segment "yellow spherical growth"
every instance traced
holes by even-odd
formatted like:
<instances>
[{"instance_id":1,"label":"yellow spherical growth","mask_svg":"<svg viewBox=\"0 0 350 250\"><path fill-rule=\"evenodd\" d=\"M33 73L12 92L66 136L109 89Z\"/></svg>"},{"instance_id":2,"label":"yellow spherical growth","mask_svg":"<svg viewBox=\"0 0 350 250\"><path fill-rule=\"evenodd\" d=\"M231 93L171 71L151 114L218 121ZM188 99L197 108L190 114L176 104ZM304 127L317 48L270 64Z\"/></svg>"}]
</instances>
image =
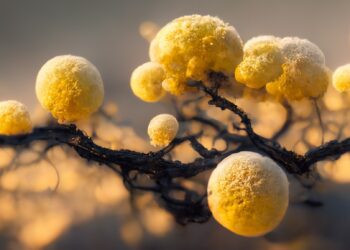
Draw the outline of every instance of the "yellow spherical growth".
<instances>
[{"instance_id":1,"label":"yellow spherical growth","mask_svg":"<svg viewBox=\"0 0 350 250\"><path fill-rule=\"evenodd\" d=\"M221 161L211 175L208 184L208 201L209 207L216 221L226 228L235 233L242 236L252 237L264 235L276 228L283 218L287 209L289 200L289 185L286 175L278 165L269 158L253 152L246 151L233 154Z\"/></svg>"},{"instance_id":2,"label":"yellow spherical growth","mask_svg":"<svg viewBox=\"0 0 350 250\"><path fill-rule=\"evenodd\" d=\"M22 103L12 100L0 102L0 135L10 135L25 134L31 132L32 128L32 124L29 113L26 107Z\"/></svg>"},{"instance_id":3,"label":"yellow spherical growth","mask_svg":"<svg viewBox=\"0 0 350 250\"><path fill-rule=\"evenodd\" d=\"M241 60L243 55L242 42L235 28L225 23L218 18L210 16L192 15L178 18L169 23L161 29L151 43L150 48L150 55L151 61L159 62L163 67L166 73L166 78L163 84L163 88L167 91L175 95L182 94L190 89L187 85L187 80L192 79L206 81L208 72L211 71L221 72L225 74L229 77L233 76L234 70Z\"/></svg>"},{"instance_id":4,"label":"yellow spherical growth","mask_svg":"<svg viewBox=\"0 0 350 250\"><path fill-rule=\"evenodd\" d=\"M250 40L245 44L244 49L244 55L243 60L237 67L235 72L235 76L237 81L242 83L251 88L260 88L264 87L267 83L272 81L279 77L282 73L282 65L284 62L284 58L280 46L278 38L271 36L262 36L260 37L255 37Z\"/></svg>"},{"instance_id":5,"label":"yellow spherical growth","mask_svg":"<svg viewBox=\"0 0 350 250\"><path fill-rule=\"evenodd\" d=\"M65 55L61 56L58 56L51 59L43 65L38 74L36 82L36 94L39 101L44 108L49 111L60 123L71 122L87 118L101 106L104 96L104 91L103 82L100 73L94 65L84 58L70 55Z\"/></svg>"},{"instance_id":6,"label":"yellow spherical growth","mask_svg":"<svg viewBox=\"0 0 350 250\"><path fill-rule=\"evenodd\" d=\"M330 81L330 77L329 70L325 66L311 62L310 60L296 60L298 61L293 61L283 64L283 74L275 81L268 83L266 87L267 92L274 96L282 96L289 100L300 100L304 98L318 98L322 96L326 92L328 85Z\"/></svg>"},{"instance_id":7,"label":"yellow spherical growth","mask_svg":"<svg viewBox=\"0 0 350 250\"><path fill-rule=\"evenodd\" d=\"M164 96L166 92L162 89L162 82L165 78L165 73L161 65L157 63L153 62L147 62L134 70L132 74L130 83L132 91L137 97L146 102L156 102L160 100Z\"/></svg>"},{"instance_id":8,"label":"yellow spherical growth","mask_svg":"<svg viewBox=\"0 0 350 250\"><path fill-rule=\"evenodd\" d=\"M280 45L285 61L282 66L283 72L280 77L271 82L266 85L267 92L276 97L282 97L291 100L300 100L304 98L319 98L325 93L330 82L330 77L328 68L325 65L325 58L323 53L316 45L305 39L301 39L296 37L287 37L280 40Z\"/></svg>"},{"instance_id":9,"label":"yellow spherical growth","mask_svg":"<svg viewBox=\"0 0 350 250\"><path fill-rule=\"evenodd\" d=\"M178 131L179 125L177 120L174 116L167 114L162 114L155 116L150 122L148 128L148 134L151 140L151 144L154 146L158 146L162 147L166 146L175 138Z\"/></svg>"},{"instance_id":10,"label":"yellow spherical growth","mask_svg":"<svg viewBox=\"0 0 350 250\"><path fill-rule=\"evenodd\" d=\"M333 74L333 85L336 90L340 92L344 92L350 90L350 64L346 64L346 65L341 66L336 69Z\"/></svg>"}]
</instances>

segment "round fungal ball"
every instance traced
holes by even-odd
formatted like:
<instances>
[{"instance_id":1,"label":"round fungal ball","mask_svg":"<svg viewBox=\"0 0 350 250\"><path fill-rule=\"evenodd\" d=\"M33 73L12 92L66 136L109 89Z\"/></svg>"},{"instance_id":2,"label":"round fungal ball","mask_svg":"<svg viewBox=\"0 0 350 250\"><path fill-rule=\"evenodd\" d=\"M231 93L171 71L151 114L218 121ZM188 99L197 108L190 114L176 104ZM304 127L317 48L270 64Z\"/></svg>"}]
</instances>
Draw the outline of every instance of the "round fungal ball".
<instances>
[{"instance_id":1,"label":"round fungal ball","mask_svg":"<svg viewBox=\"0 0 350 250\"><path fill-rule=\"evenodd\" d=\"M208 72L213 71L223 73L229 77L233 77L234 70L241 60L243 55L242 42L235 28L225 23L218 18L210 16L192 15L178 18L169 23L161 29L151 43L150 48L150 55L151 61L159 62L163 67L166 73L166 78L163 84L163 88L172 94L177 95L182 94L191 89L187 84L188 79L201 80L206 82Z\"/></svg>"},{"instance_id":2,"label":"round fungal ball","mask_svg":"<svg viewBox=\"0 0 350 250\"><path fill-rule=\"evenodd\" d=\"M167 114L162 114L155 116L150 122L148 128L148 134L151 140L151 144L154 146L158 146L162 147L166 146L175 138L178 131L179 125L177 120L174 116Z\"/></svg>"},{"instance_id":3,"label":"round fungal ball","mask_svg":"<svg viewBox=\"0 0 350 250\"><path fill-rule=\"evenodd\" d=\"M132 74L130 83L132 91L137 97L146 102L156 102L160 100L164 96L166 92L162 89L162 82L165 78L165 73L161 65L157 63L153 62L147 62L134 70Z\"/></svg>"},{"instance_id":4,"label":"round fungal ball","mask_svg":"<svg viewBox=\"0 0 350 250\"><path fill-rule=\"evenodd\" d=\"M246 151L233 154L221 161L211 174L208 185L208 201L209 207L216 221L226 228L235 233L242 236L252 237L264 235L276 228L283 218L287 209L289 200L289 185L286 175L278 165L274 161L269 158L253 152Z\"/></svg>"},{"instance_id":5,"label":"round fungal ball","mask_svg":"<svg viewBox=\"0 0 350 250\"><path fill-rule=\"evenodd\" d=\"M11 100L7 101L0 102L0 135L13 135L30 133L32 129L32 124L29 113L26 106L21 103L16 101Z\"/></svg>"},{"instance_id":6,"label":"round fungal ball","mask_svg":"<svg viewBox=\"0 0 350 250\"><path fill-rule=\"evenodd\" d=\"M238 66L235 71L235 76L237 81L242 83L251 88L260 88L264 87L267 83L272 81L279 77L282 73L282 65L284 62L284 58L282 52L280 48L279 39L275 37L271 36L262 36L260 37L255 37L251 39L245 44L244 49L244 55L243 60Z\"/></svg>"},{"instance_id":7,"label":"round fungal ball","mask_svg":"<svg viewBox=\"0 0 350 250\"><path fill-rule=\"evenodd\" d=\"M104 96L104 91L103 82L100 73L94 65L84 58L70 55L65 55L52 58L44 64L37 75L36 86L36 94L38 99L42 106L52 114L60 123L68 122L72 122L87 118L101 106Z\"/></svg>"},{"instance_id":8,"label":"round fungal ball","mask_svg":"<svg viewBox=\"0 0 350 250\"><path fill-rule=\"evenodd\" d=\"M346 64L346 65L341 66L336 69L333 74L333 85L336 90L340 92L344 92L350 90L350 64Z\"/></svg>"},{"instance_id":9,"label":"round fungal ball","mask_svg":"<svg viewBox=\"0 0 350 250\"><path fill-rule=\"evenodd\" d=\"M310 61L306 59L305 60L299 59L299 60L288 62L283 65L283 72L281 76L276 80L267 84L266 87L267 92L274 96L282 96L288 100L300 100L304 98L317 98L321 97L325 93L330 82L330 77L329 70L324 66Z\"/></svg>"},{"instance_id":10,"label":"round fungal ball","mask_svg":"<svg viewBox=\"0 0 350 250\"><path fill-rule=\"evenodd\" d=\"M296 61L294 60L305 59L311 60L310 61L318 64L325 65L325 57L323 53L319 47L313 43L306 39L302 39L297 37L286 37L281 40L281 43L282 51L287 60Z\"/></svg>"}]
</instances>

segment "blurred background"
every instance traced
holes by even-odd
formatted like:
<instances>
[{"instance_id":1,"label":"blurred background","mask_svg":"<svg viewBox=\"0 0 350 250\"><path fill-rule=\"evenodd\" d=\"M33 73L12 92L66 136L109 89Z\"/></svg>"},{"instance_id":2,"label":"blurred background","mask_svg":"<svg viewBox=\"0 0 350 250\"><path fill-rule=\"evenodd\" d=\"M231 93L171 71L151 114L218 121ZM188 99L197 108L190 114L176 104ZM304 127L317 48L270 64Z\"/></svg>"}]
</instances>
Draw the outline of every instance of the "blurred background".
<instances>
[{"instance_id":1,"label":"blurred background","mask_svg":"<svg viewBox=\"0 0 350 250\"><path fill-rule=\"evenodd\" d=\"M117 118L123 125L114 129L114 148L130 148L147 151L151 148L145 140L148 121L155 113L172 111L169 103L149 104L142 102L132 95L129 85L130 75L134 68L148 60L148 33L156 26L160 27L176 17L189 14L210 14L221 18L235 27L244 41L254 36L265 34L280 36L297 36L308 39L317 44L325 53L328 66L333 69L350 61L350 1L346 0L293 0L288 1L274 0L198 0L98 1L78 0L40 1L0 0L0 100L16 99L28 105L38 121L43 114L38 111L34 88L36 75L41 66L49 59L57 55L72 54L85 57L95 64L100 71L105 82L106 103L112 102L117 104ZM326 165L324 172L330 181L324 180L315 192L321 200L327 201L322 208L311 208L298 204L292 205L280 228L266 237L252 239L239 237L227 231L212 221L203 225L191 225L184 227L175 224L170 215L153 205L153 198L146 195L140 202L140 207L146 207L139 216L134 216L129 205L128 195L119 179L106 170L93 166L86 168L86 164L61 148L51 154L50 162L60 162L56 167L60 173L60 187L54 192L58 176L48 162L27 168L15 174L9 173L0 177L0 249L217 249L349 249L350 240L347 234L350 228L349 210L350 206L350 161L348 155L341 158L337 171L330 172ZM5 166L14 153L10 150L0 150L0 163ZM265 127L275 123L274 117L269 117ZM100 131L112 128L105 121ZM337 98L331 97L330 102L340 102ZM316 133L313 140L318 140L320 136Z\"/></svg>"}]
</instances>

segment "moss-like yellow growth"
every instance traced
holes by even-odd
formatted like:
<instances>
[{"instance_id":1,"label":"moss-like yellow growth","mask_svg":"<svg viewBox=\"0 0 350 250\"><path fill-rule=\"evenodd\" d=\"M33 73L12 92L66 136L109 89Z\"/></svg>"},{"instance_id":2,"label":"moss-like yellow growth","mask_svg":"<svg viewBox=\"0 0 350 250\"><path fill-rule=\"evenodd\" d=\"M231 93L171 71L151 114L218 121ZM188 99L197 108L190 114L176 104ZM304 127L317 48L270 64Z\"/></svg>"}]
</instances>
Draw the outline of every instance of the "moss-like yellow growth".
<instances>
[{"instance_id":1,"label":"moss-like yellow growth","mask_svg":"<svg viewBox=\"0 0 350 250\"><path fill-rule=\"evenodd\" d=\"M5 135L10 135L23 134L31 132L32 128L32 124L29 113L27 109L23 104L16 101L11 100L7 101L0 102L0 134Z\"/></svg>"},{"instance_id":2,"label":"moss-like yellow growth","mask_svg":"<svg viewBox=\"0 0 350 250\"><path fill-rule=\"evenodd\" d=\"M340 92L344 92L350 90L350 64L346 64L346 65L341 66L336 69L333 74L333 85L336 90Z\"/></svg>"},{"instance_id":3,"label":"moss-like yellow growth","mask_svg":"<svg viewBox=\"0 0 350 250\"><path fill-rule=\"evenodd\" d=\"M167 114L162 114L155 116L150 122L148 128L148 134L151 140L151 144L154 146L158 146L162 147L166 146L175 138L178 131L179 125L177 120L174 116Z\"/></svg>"},{"instance_id":4,"label":"moss-like yellow growth","mask_svg":"<svg viewBox=\"0 0 350 250\"><path fill-rule=\"evenodd\" d=\"M281 40L281 49L285 60L282 66L283 72L279 78L267 84L266 87L267 92L276 97L282 97L291 100L299 100L305 98L319 98L326 92L330 79L329 71L325 64L325 60L324 55L320 49L316 45L305 39L301 39L296 37L286 37Z\"/></svg>"},{"instance_id":5,"label":"moss-like yellow growth","mask_svg":"<svg viewBox=\"0 0 350 250\"><path fill-rule=\"evenodd\" d=\"M223 160L211 174L208 185L208 199L209 207L216 221L229 230L239 235L251 237L264 235L276 228L283 218L288 206L289 194L288 181L286 175L276 163L269 158L253 152L242 152L233 154Z\"/></svg>"},{"instance_id":6,"label":"moss-like yellow growth","mask_svg":"<svg viewBox=\"0 0 350 250\"><path fill-rule=\"evenodd\" d=\"M70 55L64 55L62 56L58 56L51 59L43 65L38 74L36 82L36 94L39 101L44 108L51 112L52 115L60 122L73 122L78 120L87 118L101 106L104 96L104 91L103 82L99 72L94 65L84 58Z\"/></svg>"},{"instance_id":7,"label":"moss-like yellow growth","mask_svg":"<svg viewBox=\"0 0 350 250\"><path fill-rule=\"evenodd\" d=\"M271 36L262 36L258 37L255 37L249 40L244 46L244 55L243 60L237 67L235 72L235 76L237 81L242 83L251 88L260 88L264 87L267 83L272 81L279 77L282 73L282 65L284 62L284 57L283 57L278 38Z\"/></svg>"},{"instance_id":8,"label":"moss-like yellow growth","mask_svg":"<svg viewBox=\"0 0 350 250\"><path fill-rule=\"evenodd\" d=\"M165 73L161 65L157 63L153 62L147 62L134 70L132 74L130 83L132 91L137 97L146 102L156 102L160 100L166 93L162 87L162 82L165 78Z\"/></svg>"},{"instance_id":9,"label":"moss-like yellow growth","mask_svg":"<svg viewBox=\"0 0 350 250\"><path fill-rule=\"evenodd\" d=\"M212 71L221 72L232 78L234 71L241 60L243 55L242 42L237 32L234 27L228 25L218 18L209 16L192 15L178 18L174 20L162 28L151 43L150 48L150 55L151 61L159 62L163 67L166 73L166 78L163 84L163 88L174 95L178 95L190 90L186 82L189 78L197 80L207 80L207 72Z\"/></svg>"}]
</instances>

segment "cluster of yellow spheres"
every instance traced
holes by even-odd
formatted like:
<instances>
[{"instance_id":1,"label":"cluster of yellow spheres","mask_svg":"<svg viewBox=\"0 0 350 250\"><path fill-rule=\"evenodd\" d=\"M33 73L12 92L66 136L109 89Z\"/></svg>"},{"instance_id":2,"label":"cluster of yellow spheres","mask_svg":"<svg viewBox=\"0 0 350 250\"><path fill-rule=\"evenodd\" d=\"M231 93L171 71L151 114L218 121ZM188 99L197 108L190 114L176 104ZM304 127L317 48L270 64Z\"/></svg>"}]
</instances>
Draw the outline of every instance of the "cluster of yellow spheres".
<instances>
[{"instance_id":1,"label":"cluster of yellow spheres","mask_svg":"<svg viewBox=\"0 0 350 250\"><path fill-rule=\"evenodd\" d=\"M186 84L191 80L209 81L208 72L219 72L225 74L234 86L234 78L249 89L265 89L266 93L278 99L298 100L305 98L318 98L324 95L331 80L330 73L325 64L325 57L322 51L310 41L296 37L289 37L281 38L273 36L260 36L252 38L243 45L239 35L235 28L216 17L196 15L191 15L178 18L165 25L156 35L151 42L149 51L150 61L157 64L147 63L136 69L132 75L131 84L133 92L142 100L148 102L158 101L163 97L165 92L175 95L179 95L194 90Z\"/></svg>"},{"instance_id":2,"label":"cluster of yellow spheres","mask_svg":"<svg viewBox=\"0 0 350 250\"><path fill-rule=\"evenodd\" d=\"M325 64L325 56L317 46L308 40L295 37L258 36L251 39L244 44L235 28L216 17L196 15L179 17L166 25L159 31L151 42L149 52L150 61L136 68L131 75L130 83L132 91L137 97L146 102L158 102L168 93L178 95L194 90L186 84L190 79L208 82L208 72L219 72L225 74L233 85L235 79L249 89L260 89L277 98L284 98L288 100L299 100L303 98L319 98L324 94L331 80L330 73ZM288 207L289 189L287 176L276 163L269 158L253 152L242 152L233 154L221 161L211 175L208 184L208 203L213 216L221 225L237 234L250 237L263 235L275 229L281 221ZM97 68L85 58L71 55L63 55L52 58L44 64L37 75L36 84L36 95L42 107L48 111L61 123L68 123L87 118L101 107L104 97L103 80ZM32 132L32 124L28 110L24 105L16 101L0 102L0 134L5 135L25 134ZM160 114L151 119L148 128L148 134L152 145L156 147L167 147L175 138L179 129L178 121L174 116L167 114ZM338 68L333 75L333 85L339 92L350 91L350 63Z\"/></svg>"}]
</instances>

